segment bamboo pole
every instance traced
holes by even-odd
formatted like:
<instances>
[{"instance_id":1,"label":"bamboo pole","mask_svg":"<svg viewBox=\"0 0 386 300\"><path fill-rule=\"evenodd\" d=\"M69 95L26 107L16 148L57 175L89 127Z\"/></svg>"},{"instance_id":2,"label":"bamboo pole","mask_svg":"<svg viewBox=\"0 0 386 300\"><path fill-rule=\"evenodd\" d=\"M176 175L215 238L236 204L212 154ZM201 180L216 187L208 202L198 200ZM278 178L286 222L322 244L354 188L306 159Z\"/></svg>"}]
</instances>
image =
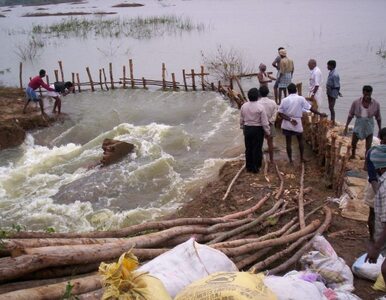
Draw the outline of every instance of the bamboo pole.
<instances>
[{"instance_id":1,"label":"bamboo pole","mask_svg":"<svg viewBox=\"0 0 386 300\"><path fill-rule=\"evenodd\" d=\"M94 85L91 75L89 68L90 67L86 67L86 71L88 75L90 83L91 89L94 93L95 90Z\"/></svg>"},{"instance_id":2,"label":"bamboo pole","mask_svg":"<svg viewBox=\"0 0 386 300\"><path fill-rule=\"evenodd\" d=\"M59 80L58 70L54 70L55 80L55 82L58 82Z\"/></svg>"},{"instance_id":3,"label":"bamboo pole","mask_svg":"<svg viewBox=\"0 0 386 300\"><path fill-rule=\"evenodd\" d=\"M78 92L81 92L80 80L79 73L76 73L77 84L78 88Z\"/></svg>"},{"instance_id":4,"label":"bamboo pole","mask_svg":"<svg viewBox=\"0 0 386 300\"><path fill-rule=\"evenodd\" d=\"M106 75L105 70L103 67L102 70L104 82L106 89L106 90L110 90L109 89L107 82L107 78ZM114 88L112 85L112 90Z\"/></svg>"},{"instance_id":5,"label":"bamboo pole","mask_svg":"<svg viewBox=\"0 0 386 300\"><path fill-rule=\"evenodd\" d=\"M103 90L102 77L102 69L99 69L99 82L101 89L102 90Z\"/></svg>"},{"instance_id":6,"label":"bamboo pole","mask_svg":"<svg viewBox=\"0 0 386 300\"><path fill-rule=\"evenodd\" d=\"M195 78L195 74L194 69L191 69L192 83L192 87L193 91L196 91Z\"/></svg>"},{"instance_id":7,"label":"bamboo pole","mask_svg":"<svg viewBox=\"0 0 386 300\"><path fill-rule=\"evenodd\" d=\"M64 75L62 61L58 61L60 71L61 77L61 81L64 82Z\"/></svg>"},{"instance_id":8,"label":"bamboo pole","mask_svg":"<svg viewBox=\"0 0 386 300\"><path fill-rule=\"evenodd\" d=\"M225 194L222 199L222 201L225 201L229 194L232 187L236 181L237 179L245 168L246 168L246 166L244 163L243 165L234 177L229 185Z\"/></svg>"},{"instance_id":9,"label":"bamboo pole","mask_svg":"<svg viewBox=\"0 0 386 300\"><path fill-rule=\"evenodd\" d=\"M124 64L123 69L123 87L125 90L126 86L126 67Z\"/></svg>"},{"instance_id":10,"label":"bamboo pole","mask_svg":"<svg viewBox=\"0 0 386 300\"><path fill-rule=\"evenodd\" d=\"M175 79L175 73L171 73L172 77L173 87L173 91L176 91L177 89L177 87Z\"/></svg>"},{"instance_id":11,"label":"bamboo pole","mask_svg":"<svg viewBox=\"0 0 386 300\"><path fill-rule=\"evenodd\" d=\"M187 83L186 78L186 74L185 69L182 70L183 74L183 79L185 91L188 91Z\"/></svg>"},{"instance_id":12,"label":"bamboo pole","mask_svg":"<svg viewBox=\"0 0 386 300\"><path fill-rule=\"evenodd\" d=\"M146 84L147 84L146 80L143 76L142 78L142 82L144 90L145 89L147 88Z\"/></svg>"},{"instance_id":13,"label":"bamboo pole","mask_svg":"<svg viewBox=\"0 0 386 300\"><path fill-rule=\"evenodd\" d=\"M19 77L20 89L23 89L23 85L22 76L23 66L22 62L20 62L19 67Z\"/></svg>"},{"instance_id":14,"label":"bamboo pole","mask_svg":"<svg viewBox=\"0 0 386 300\"><path fill-rule=\"evenodd\" d=\"M202 88L203 92L205 89L205 85L204 74L205 76L204 71L204 66L201 66L201 80Z\"/></svg>"},{"instance_id":15,"label":"bamboo pole","mask_svg":"<svg viewBox=\"0 0 386 300\"><path fill-rule=\"evenodd\" d=\"M111 89L112 89L116 88L114 86L113 71L112 68L112 64L110 61L109 65L110 81L111 85ZM107 87L107 84L106 85Z\"/></svg>"},{"instance_id":16,"label":"bamboo pole","mask_svg":"<svg viewBox=\"0 0 386 300\"><path fill-rule=\"evenodd\" d=\"M162 63L162 84L163 90L166 90L166 79L165 81L166 74L166 70L165 63Z\"/></svg>"},{"instance_id":17,"label":"bamboo pole","mask_svg":"<svg viewBox=\"0 0 386 300\"><path fill-rule=\"evenodd\" d=\"M133 64L132 59L129 59L129 63L130 75L131 84L131 88L134 88L135 86L134 77L133 68Z\"/></svg>"}]
</instances>

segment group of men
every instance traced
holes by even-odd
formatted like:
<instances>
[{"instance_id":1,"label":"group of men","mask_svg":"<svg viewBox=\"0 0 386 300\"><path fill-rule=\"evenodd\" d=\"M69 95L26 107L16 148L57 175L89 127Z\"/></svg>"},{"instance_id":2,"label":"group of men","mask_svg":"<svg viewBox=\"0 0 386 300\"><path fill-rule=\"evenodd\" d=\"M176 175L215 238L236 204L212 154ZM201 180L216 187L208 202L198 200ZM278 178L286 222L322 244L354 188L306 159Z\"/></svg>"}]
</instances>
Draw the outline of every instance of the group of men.
<instances>
[{"instance_id":1,"label":"group of men","mask_svg":"<svg viewBox=\"0 0 386 300\"><path fill-rule=\"evenodd\" d=\"M53 109L53 113L61 114L61 96L64 96L74 91L74 85L71 81L63 82L56 82L50 86L43 81L43 79L46 75L46 71L42 69L39 71L39 75L32 78L29 83L26 89L26 96L27 100L22 113L26 113L27 107L31 101L39 104L41 111L42 115L45 116L44 105L43 100L36 92L37 89L42 87L47 90L47 96L52 97L55 101Z\"/></svg>"},{"instance_id":2,"label":"group of men","mask_svg":"<svg viewBox=\"0 0 386 300\"><path fill-rule=\"evenodd\" d=\"M321 91L322 75L315 59L310 59L307 64L310 70L309 89L309 97L305 98L297 94L296 85L287 81L292 81L293 63L286 59L286 52L279 48L279 55L272 64L279 71L274 87L275 101L268 98L268 83L276 79L271 74L266 72L266 67L263 63L259 67L258 79L260 83L260 89L253 88L248 93L249 102L244 103L241 108L240 117L240 126L244 130L246 166L247 172L257 173L262 165L262 147L265 136L267 141L270 160L273 161L273 147L274 125L277 113L282 118L281 128L286 140L286 148L289 161L293 163L292 157L291 140L292 136L296 136L299 144L300 160L304 162L303 130L301 118L304 112L310 111L323 117L327 117L325 113L320 113L317 109L321 104ZM362 89L362 96L353 102L349 111L343 135L347 135L348 127L355 116L355 122L351 140L352 152L350 158L355 158L358 140L366 140L366 159L365 167L368 172L369 190L367 198L370 209L368 224L370 236L370 241L366 261L376 264L379 254L386 255L386 128L381 128L381 115L379 102L372 98L373 88L366 84ZM336 69L336 61L331 60L326 63L329 71L326 87L329 108L331 115L332 126L335 126L335 105L337 97L342 96L340 92L340 79ZM374 118L377 123L379 131L380 145L372 147L374 131ZM383 278L386 282L386 259L382 265L381 270ZM282 92L286 98L281 100ZM286 84L286 91L282 89ZM281 63L286 60L285 66Z\"/></svg>"}]
</instances>

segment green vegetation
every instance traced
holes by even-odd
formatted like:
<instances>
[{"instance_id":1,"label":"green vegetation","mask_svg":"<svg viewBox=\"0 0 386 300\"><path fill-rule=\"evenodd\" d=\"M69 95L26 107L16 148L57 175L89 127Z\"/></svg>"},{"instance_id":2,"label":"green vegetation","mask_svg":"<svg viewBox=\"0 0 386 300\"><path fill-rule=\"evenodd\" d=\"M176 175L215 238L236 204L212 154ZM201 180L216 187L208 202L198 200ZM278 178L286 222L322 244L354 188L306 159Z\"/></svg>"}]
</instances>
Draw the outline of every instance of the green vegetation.
<instances>
[{"instance_id":1,"label":"green vegetation","mask_svg":"<svg viewBox=\"0 0 386 300\"><path fill-rule=\"evenodd\" d=\"M195 24L188 18L184 18L172 15L165 16L139 17L130 19L112 18L108 18L89 19L72 17L66 20L46 26L42 25L35 25L32 30L33 34L50 34L59 37L81 37L85 38L92 34L95 36L108 37L130 37L138 39L148 39L162 36L166 34L177 34L186 31L203 31L206 27L202 24Z\"/></svg>"}]
</instances>

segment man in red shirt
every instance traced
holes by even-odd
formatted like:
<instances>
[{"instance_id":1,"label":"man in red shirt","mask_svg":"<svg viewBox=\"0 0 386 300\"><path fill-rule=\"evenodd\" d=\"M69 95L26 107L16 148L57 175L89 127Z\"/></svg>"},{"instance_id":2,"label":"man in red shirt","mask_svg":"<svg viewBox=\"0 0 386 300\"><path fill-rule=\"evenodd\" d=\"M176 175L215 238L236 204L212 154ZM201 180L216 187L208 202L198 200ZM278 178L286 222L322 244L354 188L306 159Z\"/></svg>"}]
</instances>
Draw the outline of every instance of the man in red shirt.
<instances>
[{"instance_id":1,"label":"man in red shirt","mask_svg":"<svg viewBox=\"0 0 386 300\"><path fill-rule=\"evenodd\" d=\"M55 91L55 90L47 85L42 79L42 78L46 76L46 71L42 69L42 70L39 71L39 76L32 78L28 85L26 89L27 102L24 107L23 112L24 113L26 113L26 109L28 105L31 101L38 102L39 102L40 108L43 116L44 115L45 115L43 102L41 98L36 94L35 90L39 88L40 87L42 87L49 91Z\"/></svg>"}]
</instances>

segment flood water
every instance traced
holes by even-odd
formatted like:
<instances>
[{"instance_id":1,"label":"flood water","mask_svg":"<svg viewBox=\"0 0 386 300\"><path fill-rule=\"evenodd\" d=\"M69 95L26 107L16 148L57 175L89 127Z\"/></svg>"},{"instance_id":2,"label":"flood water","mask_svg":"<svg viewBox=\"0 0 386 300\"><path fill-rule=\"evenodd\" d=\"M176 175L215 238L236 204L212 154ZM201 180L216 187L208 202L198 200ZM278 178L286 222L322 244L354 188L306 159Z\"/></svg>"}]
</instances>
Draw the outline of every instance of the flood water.
<instances>
[{"instance_id":1,"label":"flood water","mask_svg":"<svg viewBox=\"0 0 386 300\"><path fill-rule=\"evenodd\" d=\"M69 117L49 128L30 133L23 146L0 152L0 227L8 227L15 223L38 231L52 226L58 231L102 229L115 228L168 213L189 199L189 191L199 188L212 177L226 160L233 156L242 145L242 136L238 126L238 112L218 95L210 92L168 92L118 89L113 91L85 92L64 97L62 109ZM386 2L381 0L328 0L324 1L304 0L239 0L143 1L144 7L128 8L112 8L121 1L95 0L80 4L65 4L44 6L46 12L118 12L118 15L73 17L87 20L163 16L178 16L200 26L201 30L153 30L157 34L146 37L57 36L50 34L33 34L30 29L35 25L49 25L71 17L20 17L26 13L42 12L41 7L2 7L0 13L7 17L0 19L0 40L2 44L0 55L0 84L18 87L19 77L20 49L24 49L33 36L44 44L32 61L23 61L23 80L24 84L42 68L46 69L51 80L60 59L63 63L66 80L71 80L71 72L79 73L82 81L87 81L85 68L89 66L95 79L99 68L106 68L112 61L115 74L120 74L130 58L134 60L134 76L138 78L161 79L161 64L165 62L169 81L174 71L180 82L182 69L197 69L203 63L201 54L213 56L220 45L223 49L234 49L241 54L246 65L256 67L262 62L270 66L280 45L286 47L295 65L294 82L303 82L303 89L307 89L309 72L307 62L309 58L316 58L326 80L326 61L336 59L341 80L343 98L337 101L337 119L344 123L351 102L360 95L363 84L371 84L374 89L373 96L381 102L382 114L385 115L386 81L386 60L375 53L386 46L386 21L384 17ZM136 144L135 152L118 164L102 169L90 168L102 155L101 143L107 136ZM244 90L256 85L253 77L242 81ZM325 100L321 111L329 112Z\"/></svg>"}]
</instances>

